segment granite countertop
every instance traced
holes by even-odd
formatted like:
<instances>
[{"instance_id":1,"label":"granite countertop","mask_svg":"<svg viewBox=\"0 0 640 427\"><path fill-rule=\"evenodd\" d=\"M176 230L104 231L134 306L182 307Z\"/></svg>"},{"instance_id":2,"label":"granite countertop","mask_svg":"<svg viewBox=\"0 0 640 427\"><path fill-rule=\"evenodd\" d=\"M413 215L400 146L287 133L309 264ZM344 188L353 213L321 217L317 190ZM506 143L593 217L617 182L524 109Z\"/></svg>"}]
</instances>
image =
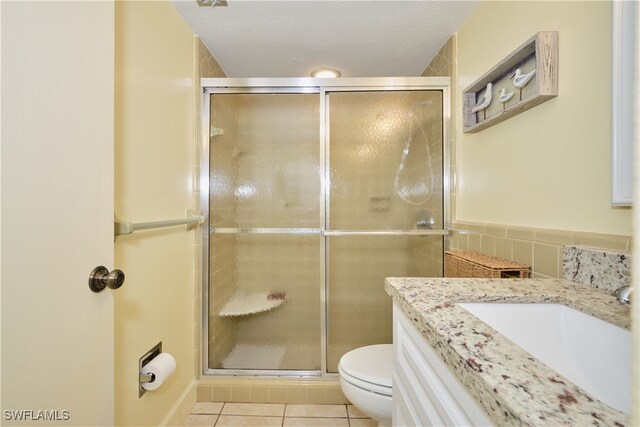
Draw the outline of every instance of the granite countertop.
<instances>
[{"instance_id":1,"label":"granite countertop","mask_svg":"<svg viewBox=\"0 0 640 427\"><path fill-rule=\"evenodd\" d=\"M435 349L459 379L498 425L573 425L624 426L629 424L630 417L597 400L456 304L466 302L560 303L624 328L630 329L630 307L622 305L605 292L580 284L564 280L546 279L464 279L442 278L386 278L385 290L412 321L431 347Z\"/></svg>"}]
</instances>

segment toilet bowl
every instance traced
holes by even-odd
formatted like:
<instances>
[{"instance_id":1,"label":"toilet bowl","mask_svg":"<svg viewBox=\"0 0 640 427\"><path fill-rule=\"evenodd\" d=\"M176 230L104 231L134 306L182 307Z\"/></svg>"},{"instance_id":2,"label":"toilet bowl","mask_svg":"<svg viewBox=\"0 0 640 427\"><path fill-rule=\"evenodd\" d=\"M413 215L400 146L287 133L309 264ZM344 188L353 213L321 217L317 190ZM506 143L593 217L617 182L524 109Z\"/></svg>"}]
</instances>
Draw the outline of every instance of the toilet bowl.
<instances>
[{"instance_id":1,"label":"toilet bowl","mask_svg":"<svg viewBox=\"0 0 640 427\"><path fill-rule=\"evenodd\" d=\"M382 426L391 426L392 416L392 385L391 381L392 375L393 360L391 344L383 344L363 347L351 351L345 354L340 360L338 367L341 388L344 394L353 405L368 416L376 421Z\"/></svg>"}]
</instances>

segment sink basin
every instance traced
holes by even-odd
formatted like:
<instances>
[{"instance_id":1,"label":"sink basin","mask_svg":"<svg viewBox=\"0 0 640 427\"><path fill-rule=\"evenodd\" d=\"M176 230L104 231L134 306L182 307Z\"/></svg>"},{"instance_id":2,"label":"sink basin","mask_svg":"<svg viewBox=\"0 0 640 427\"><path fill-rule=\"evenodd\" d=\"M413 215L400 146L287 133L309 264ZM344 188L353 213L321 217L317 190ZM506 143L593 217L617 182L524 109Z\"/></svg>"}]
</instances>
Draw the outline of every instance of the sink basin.
<instances>
[{"instance_id":1,"label":"sink basin","mask_svg":"<svg viewBox=\"0 0 640 427\"><path fill-rule=\"evenodd\" d=\"M631 410L631 335L629 331L594 317L560 304L472 303L459 303L458 305L486 323L542 362L593 396L611 407L628 414Z\"/></svg>"}]
</instances>

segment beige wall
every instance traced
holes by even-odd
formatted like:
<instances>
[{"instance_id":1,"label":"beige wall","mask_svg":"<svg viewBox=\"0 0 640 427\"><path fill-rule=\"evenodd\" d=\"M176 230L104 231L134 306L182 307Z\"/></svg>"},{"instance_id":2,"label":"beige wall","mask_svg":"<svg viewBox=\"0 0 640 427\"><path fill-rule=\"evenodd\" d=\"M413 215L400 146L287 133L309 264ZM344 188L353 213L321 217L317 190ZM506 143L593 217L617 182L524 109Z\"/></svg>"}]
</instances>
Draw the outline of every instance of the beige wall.
<instances>
[{"instance_id":1,"label":"beige wall","mask_svg":"<svg viewBox=\"0 0 640 427\"><path fill-rule=\"evenodd\" d=\"M120 218L135 222L185 217L185 209L194 207L193 177L196 105L195 88L197 47L192 33L168 0L155 2L116 2L116 110L115 121L116 143L116 186L115 211ZM194 358L195 339L193 334L194 316L193 274L194 268L194 232L187 232L180 226L119 237L116 243L116 264L126 272L128 282L115 294L116 368L115 386L116 402L116 424L121 425L159 425L181 408L179 403L195 401ZM138 359L159 341L163 342L163 350L172 354L177 360L176 372L163 386L138 398L137 371Z\"/></svg>"},{"instance_id":2,"label":"beige wall","mask_svg":"<svg viewBox=\"0 0 640 427\"><path fill-rule=\"evenodd\" d=\"M484 2L457 34L457 104L461 105L460 92L535 33L542 30L555 30L559 32L559 97L477 134L462 134L461 111L457 111L456 140L457 200L456 219L465 221L625 235L632 234L630 209L610 207L610 180L611 108L610 80L611 2L518 2Z\"/></svg>"},{"instance_id":3,"label":"beige wall","mask_svg":"<svg viewBox=\"0 0 640 427\"><path fill-rule=\"evenodd\" d=\"M574 244L594 246L619 251L629 251L631 247L631 211L625 208L611 209L608 204L609 190L609 70L607 61L589 69L589 76L580 76L582 84L595 85L605 102L598 106L600 119L583 131L583 120L572 111L587 102L573 80L562 76L574 73L585 62L592 51L609 59L610 10L607 3L579 4L553 3L554 13L546 15L543 6L529 2L503 2L498 5L487 1L457 34L451 37L424 71L425 76L453 76L452 125L454 131L451 140L452 170L456 178L451 194L453 221L449 244L451 248L475 251L530 264L535 277L562 277L562 246ZM459 92L517 46L521 40L506 38L490 24L488 29L484 22L497 22L507 16L506 24L511 34L521 34L522 40L542 29L559 30L561 42L561 62L561 96L538 108L550 111L531 111L479 133L465 135L457 124ZM596 38L586 49L580 40ZM591 192L585 194L584 185L588 185ZM589 35L592 28L598 29L595 35ZM577 137L566 137L576 130ZM552 141L556 147L549 149Z\"/></svg>"}]
</instances>

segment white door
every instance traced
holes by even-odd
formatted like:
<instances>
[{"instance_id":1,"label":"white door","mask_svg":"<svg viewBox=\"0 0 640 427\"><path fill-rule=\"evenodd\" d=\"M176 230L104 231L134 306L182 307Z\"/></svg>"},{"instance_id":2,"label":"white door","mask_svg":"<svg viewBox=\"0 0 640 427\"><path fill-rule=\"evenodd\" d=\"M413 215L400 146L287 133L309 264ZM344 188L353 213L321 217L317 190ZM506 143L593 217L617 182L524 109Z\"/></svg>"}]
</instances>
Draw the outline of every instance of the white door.
<instances>
[{"instance_id":1,"label":"white door","mask_svg":"<svg viewBox=\"0 0 640 427\"><path fill-rule=\"evenodd\" d=\"M1 312L2 328L1 381L2 425L114 425L113 366L113 290L91 293L87 283L90 270L101 264L113 270L113 159L114 15L112 2L0 2L2 63L1 234L2 275Z\"/></svg>"}]
</instances>

